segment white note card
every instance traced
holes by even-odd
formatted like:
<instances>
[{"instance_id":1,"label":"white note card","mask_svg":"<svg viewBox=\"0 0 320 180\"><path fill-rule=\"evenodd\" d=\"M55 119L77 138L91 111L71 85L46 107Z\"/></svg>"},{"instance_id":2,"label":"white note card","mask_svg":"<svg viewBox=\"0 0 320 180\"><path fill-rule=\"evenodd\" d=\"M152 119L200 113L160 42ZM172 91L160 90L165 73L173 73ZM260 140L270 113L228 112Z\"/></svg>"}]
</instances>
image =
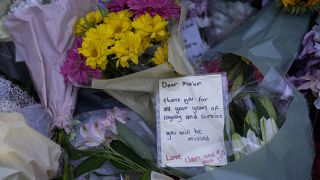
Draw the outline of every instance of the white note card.
<instances>
[{"instance_id":1,"label":"white note card","mask_svg":"<svg viewBox=\"0 0 320 180\"><path fill-rule=\"evenodd\" d=\"M184 24L183 31L183 35L185 42L186 53L186 57L190 60L192 64L196 64L198 60L202 59L201 58L209 48L207 44L203 41L200 35L199 28L199 27L193 19L188 19Z\"/></svg>"},{"instance_id":2,"label":"white note card","mask_svg":"<svg viewBox=\"0 0 320 180\"><path fill-rule=\"evenodd\" d=\"M165 79L159 80L160 116L158 124L158 134L160 141L158 149L158 155L160 155L160 164L163 168L164 166L175 167L197 167L206 165L219 166L227 164L227 159L226 150L224 142L224 129L225 117L223 83L223 74L212 74L214 75L196 76L191 76L179 78Z\"/></svg>"}]
</instances>

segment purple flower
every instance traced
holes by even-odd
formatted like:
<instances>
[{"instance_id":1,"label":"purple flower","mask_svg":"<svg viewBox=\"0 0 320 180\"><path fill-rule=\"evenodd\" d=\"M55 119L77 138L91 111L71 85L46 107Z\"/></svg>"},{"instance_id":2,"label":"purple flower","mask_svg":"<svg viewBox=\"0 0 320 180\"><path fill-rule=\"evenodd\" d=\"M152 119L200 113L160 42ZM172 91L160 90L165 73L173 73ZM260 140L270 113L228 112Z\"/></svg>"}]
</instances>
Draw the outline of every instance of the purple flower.
<instances>
[{"instance_id":1,"label":"purple flower","mask_svg":"<svg viewBox=\"0 0 320 180\"><path fill-rule=\"evenodd\" d=\"M117 12L122 10L127 9L127 0L112 0L111 2L107 4L107 9L111 12Z\"/></svg>"},{"instance_id":2,"label":"purple flower","mask_svg":"<svg viewBox=\"0 0 320 180\"><path fill-rule=\"evenodd\" d=\"M66 83L70 83L80 85L87 85L91 82L89 82L89 78L92 77L96 79L101 79L102 75L102 73L100 69L93 69L88 66L85 65L85 60L84 56L80 55L78 52L78 48L81 47L82 42L82 38L76 38L74 43L71 49L69 49L67 53L67 57L62 67L61 68L61 73L64 77Z\"/></svg>"},{"instance_id":3,"label":"purple flower","mask_svg":"<svg viewBox=\"0 0 320 180\"><path fill-rule=\"evenodd\" d=\"M316 33L316 32L314 29L312 30L305 35L303 41L302 40L303 49L301 53L300 54L299 59L301 59L305 57L307 55L308 55L312 54L316 52L316 49L314 47L314 37Z\"/></svg>"},{"instance_id":4,"label":"purple flower","mask_svg":"<svg viewBox=\"0 0 320 180\"><path fill-rule=\"evenodd\" d=\"M129 8L133 13L136 17L144 14L148 12L151 16L155 16L157 14L166 19L173 18L178 19L180 15L180 6L173 0L128 0L127 3Z\"/></svg>"},{"instance_id":5,"label":"purple flower","mask_svg":"<svg viewBox=\"0 0 320 180\"><path fill-rule=\"evenodd\" d=\"M302 42L303 49L299 56L299 59L303 59L304 58L308 55L312 55L316 57L320 57L320 27L319 25L320 21L320 17L318 16L317 20L317 24L313 26L312 30L305 34L304 38Z\"/></svg>"}]
</instances>

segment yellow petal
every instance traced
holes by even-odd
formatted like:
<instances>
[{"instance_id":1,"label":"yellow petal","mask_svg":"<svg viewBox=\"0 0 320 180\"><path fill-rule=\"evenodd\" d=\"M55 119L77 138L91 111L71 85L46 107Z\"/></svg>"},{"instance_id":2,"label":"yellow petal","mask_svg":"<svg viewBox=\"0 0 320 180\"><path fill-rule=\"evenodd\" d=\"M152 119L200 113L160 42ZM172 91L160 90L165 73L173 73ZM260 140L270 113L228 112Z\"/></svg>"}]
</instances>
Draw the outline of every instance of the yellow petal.
<instances>
[{"instance_id":1,"label":"yellow petal","mask_svg":"<svg viewBox=\"0 0 320 180\"><path fill-rule=\"evenodd\" d=\"M135 56L132 58L132 62L135 64L138 64L139 60L138 62L138 58L139 57Z\"/></svg>"}]
</instances>

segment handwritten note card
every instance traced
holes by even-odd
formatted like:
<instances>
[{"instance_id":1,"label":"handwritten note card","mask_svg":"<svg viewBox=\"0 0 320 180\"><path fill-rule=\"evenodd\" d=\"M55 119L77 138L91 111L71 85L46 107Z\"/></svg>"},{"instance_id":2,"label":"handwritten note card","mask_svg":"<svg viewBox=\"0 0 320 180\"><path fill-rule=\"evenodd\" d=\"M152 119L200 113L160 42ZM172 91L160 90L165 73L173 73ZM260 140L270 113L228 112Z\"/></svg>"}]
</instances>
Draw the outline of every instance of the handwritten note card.
<instances>
[{"instance_id":1,"label":"handwritten note card","mask_svg":"<svg viewBox=\"0 0 320 180\"><path fill-rule=\"evenodd\" d=\"M224 111L222 74L215 74L204 76L193 76L180 78L164 79L159 81L160 111L160 128L158 127L160 138L160 146L161 166L180 167L191 167L209 165L219 166L227 163L226 151L224 143L224 123L225 119Z\"/></svg>"}]
</instances>

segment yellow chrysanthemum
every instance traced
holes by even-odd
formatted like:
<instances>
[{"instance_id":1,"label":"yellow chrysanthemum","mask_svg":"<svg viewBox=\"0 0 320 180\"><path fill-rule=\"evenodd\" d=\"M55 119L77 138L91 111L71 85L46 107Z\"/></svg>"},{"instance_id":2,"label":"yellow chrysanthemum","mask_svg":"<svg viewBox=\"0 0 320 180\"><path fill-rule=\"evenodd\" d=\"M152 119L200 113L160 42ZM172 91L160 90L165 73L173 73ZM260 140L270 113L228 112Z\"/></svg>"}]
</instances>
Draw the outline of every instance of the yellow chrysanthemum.
<instances>
[{"instance_id":1,"label":"yellow chrysanthemum","mask_svg":"<svg viewBox=\"0 0 320 180\"><path fill-rule=\"evenodd\" d=\"M307 8L315 5L320 2L318 1L320 0L281 0L283 5L284 5L285 8L295 6L299 6Z\"/></svg>"},{"instance_id":2,"label":"yellow chrysanthemum","mask_svg":"<svg viewBox=\"0 0 320 180\"><path fill-rule=\"evenodd\" d=\"M164 64L166 61L167 63L168 57L168 46L166 42L163 47L161 47L157 48L157 49L153 58L152 57L152 62L157 65Z\"/></svg>"},{"instance_id":3,"label":"yellow chrysanthemum","mask_svg":"<svg viewBox=\"0 0 320 180\"><path fill-rule=\"evenodd\" d=\"M81 53L81 54L87 58L86 61L86 65L90 66L92 69L96 69L97 67L103 70L105 70L108 62L107 59L107 55L113 54L112 53L112 49L108 48L114 44L114 40L112 39L113 35L113 29L108 26L104 24L100 24L102 25L99 25L95 28L91 28L85 35L82 45L83 46L77 50Z\"/></svg>"},{"instance_id":4,"label":"yellow chrysanthemum","mask_svg":"<svg viewBox=\"0 0 320 180\"><path fill-rule=\"evenodd\" d=\"M112 28L113 28L114 34L114 38L116 39L120 39L123 35L125 33L131 30L132 29L130 17L132 16L128 10L122 10L124 11L114 12L110 13L105 19L104 17L104 24L106 24Z\"/></svg>"},{"instance_id":5,"label":"yellow chrysanthemum","mask_svg":"<svg viewBox=\"0 0 320 180\"><path fill-rule=\"evenodd\" d=\"M136 32L137 33L141 35L143 37L149 37L149 38L157 41L158 42L166 38L167 38L167 34L166 29L168 22L169 21L167 21L157 14L156 16L152 17L151 17L149 13L147 13L135 19L132 23L133 28L135 28Z\"/></svg>"},{"instance_id":6,"label":"yellow chrysanthemum","mask_svg":"<svg viewBox=\"0 0 320 180\"><path fill-rule=\"evenodd\" d=\"M90 28L95 27L95 26L103 21L103 17L100 12L101 11L91 11L93 12L89 12L85 17L79 19L79 21L75 27L75 31L76 35L81 36L85 34Z\"/></svg>"},{"instance_id":7,"label":"yellow chrysanthemum","mask_svg":"<svg viewBox=\"0 0 320 180\"><path fill-rule=\"evenodd\" d=\"M117 64L116 62L117 68L120 64L122 68L123 67L129 67L129 65L128 61L131 60L134 64L138 64L139 63L138 58L141 54L143 52L141 46L141 39L140 35L134 33L130 31L123 35L123 36L120 40L115 42L115 44L112 48L115 54L118 59Z\"/></svg>"},{"instance_id":8,"label":"yellow chrysanthemum","mask_svg":"<svg viewBox=\"0 0 320 180\"><path fill-rule=\"evenodd\" d=\"M107 15L104 19L104 23L108 23L108 21L110 21L114 20L122 22L126 21L131 22L131 19L129 19L133 16L132 15L128 10L121 10L123 11L116 12L112 12Z\"/></svg>"}]
</instances>

